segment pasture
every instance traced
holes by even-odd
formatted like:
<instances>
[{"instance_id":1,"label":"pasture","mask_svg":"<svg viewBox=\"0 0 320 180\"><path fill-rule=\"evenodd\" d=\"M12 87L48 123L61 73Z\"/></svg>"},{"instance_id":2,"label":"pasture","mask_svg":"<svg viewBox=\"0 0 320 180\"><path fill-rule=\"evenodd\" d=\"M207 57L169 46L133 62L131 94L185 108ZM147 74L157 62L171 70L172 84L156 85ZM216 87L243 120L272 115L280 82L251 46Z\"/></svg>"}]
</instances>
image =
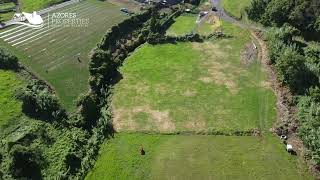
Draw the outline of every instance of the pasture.
<instances>
[{"instance_id":1,"label":"pasture","mask_svg":"<svg viewBox=\"0 0 320 180\"><path fill-rule=\"evenodd\" d=\"M210 13L207 16L203 17L199 23L195 22L197 21L197 16L195 15L189 14L185 14L180 16L175 19L175 23L166 31L167 35L178 36L184 35L189 33L198 33L202 35L207 35L215 31L219 30L221 23L217 17Z\"/></svg>"},{"instance_id":2,"label":"pasture","mask_svg":"<svg viewBox=\"0 0 320 180\"><path fill-rule=\"evenodd\" d=\"M113 25L120 22L128 16L120 13L118 6L105 2L93 0L88 0L59 9L42 16L45 21L45 26L40 29L34 29L24 26L16 26L4 29L0 33L0 44L6 46L14 51L19 57L23 64L31 70L41 78L45 80L52 85L65 108L72 111L74 107L74 102L79 95L88 89L88 81L89 73L88 69L89 53L101 39L107 30ZM76 18L80 19L84 19L88 22L87 26L75 27L57 26L53 26L52 21L53 13L66 13L76 13Z\"/></svg>"},{"instance_id":3,"label":"pasture","mask_svg":"<svg viewBox=\"0 0 320 180\"><path fill-rule=\"evenodd\" d=\"M133 53L126 61L120 70L124 78L115 86L113 98L113 111L114 117L113 121L116 131L123 132L137 132L135 131L168 133L181 132L221 132L248 131L254 129L266 130L270 128L276 117L275 104L276 99L266 80L266 76L261 67L260 63L254 56L247 62L242 55L248 45L252 44L248 31L239 28L224 22L223 28L225 32L233 37L225 39L217 39L200 43L185 43L154 45L145 44Z\"/></svg>"},{"instance_id":4,"label":"pasture","mask_svg":"<svg viewBox=\"0 0 320 180\"><path fill-rule=\"evenodd\" d=\"M8 123L10 123L10 120L14 119L20 116L21 116L22 112L20 111L22 111L21 107L22 103L15 99L15 90L17 90L23 83L23 82L15 73L10 71L0 70L0 128Z\"/></svg>"},{"instance_id":5,"label":"pasture","mask_svg":"<svg viewBox=\"0 0 320 180\"><path fill-rule=\"evenodd\" d=\"M265 137L241 136L242 137L230 136L173 135L135 134L118 133L115 138L107 141L101 148L99 158L91 172L86 177L87 180L101 179L174 179L179 180L190 179L266 179L279 179L286 180L313 179L308 174L304 164L301 163L297 158L286 153L282 145L276 137L269 135ZM142 145L146 153L143 157L140 153L140 149Z\"/></svg>"},{"instance_id":6,"label":"pasture","mask_svg":"<svg viewBox=\"0 0 320 180\"><path fill-rule=\"evenodd\" d=\"M251 0L223 0L222 3L223 8L230 14L235 17L240 18L244 15L245 11L245 8L249 6L251 2Z\"/></svg>"}]
</instances>

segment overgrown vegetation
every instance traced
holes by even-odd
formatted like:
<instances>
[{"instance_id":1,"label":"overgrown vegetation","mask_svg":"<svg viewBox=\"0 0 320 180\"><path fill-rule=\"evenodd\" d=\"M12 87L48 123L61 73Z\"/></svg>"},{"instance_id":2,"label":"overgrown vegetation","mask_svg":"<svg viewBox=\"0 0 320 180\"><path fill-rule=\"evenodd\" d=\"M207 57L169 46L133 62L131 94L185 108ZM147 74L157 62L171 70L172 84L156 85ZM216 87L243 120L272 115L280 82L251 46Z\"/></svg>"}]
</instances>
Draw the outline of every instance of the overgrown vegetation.
<instances>
[{"instance_id":1,"label":"overgrown vegetation","mask_svg":"<svg viewBox=\"0 0 320 180\"><path fill-rule=\"evenodd\" d=\"M263 0L253 0L250 7L246 10L249 18L253 20L261 23L267 26L274 26L281 27L283 24L288 23L292 26L298 29L302 32L304 36L310 39L319 39L320 29L320 1L316 0Z\"/></svg>"},{"instance_id":2,"label":"overgrown vegetation","mask_svg":"<svg viewBox=\"0 0 320 180\"><path fill-rule=\"evenodd\" d=\"M320 164L320 122L319 96L320 70L320 45L318 41L320 36L320 1L316 0L299 0L295 1L289 0L266 0L268 1L253 0L251 6L247 10L249 18L253 20L261 23L267 26L276 26L281 28L273 28L269 32L267 37L271 62L275 66L280 82L289 87L292 92L297 98L296 103L299 109L298 116L299 124L298 131L303 142L310 151L307 153L318 168ZM285 123L280 126L283 128L288 128L288 124ZM306 41L303 39L316 41Z\"/></svg>"}]
</instances>

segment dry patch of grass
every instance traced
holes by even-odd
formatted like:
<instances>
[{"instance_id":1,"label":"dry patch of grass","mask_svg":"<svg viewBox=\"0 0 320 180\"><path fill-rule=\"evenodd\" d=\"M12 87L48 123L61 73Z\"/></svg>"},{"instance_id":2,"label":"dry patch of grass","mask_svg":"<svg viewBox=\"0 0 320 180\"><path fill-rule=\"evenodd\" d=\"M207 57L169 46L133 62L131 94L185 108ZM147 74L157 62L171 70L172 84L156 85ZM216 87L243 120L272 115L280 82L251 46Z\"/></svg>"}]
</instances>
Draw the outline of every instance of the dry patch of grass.
<instances>
[{"instance_id":1,"label":"dry patch of grass","mask_svg":"<svg viewBox=\"0 0 320 180\"><path fill-rule=\"evenodd\" d=\"M236 93L240 90L239 89L237 82L238 78L241 74L245 74L244 70L238 67L233 65L232 63L227 61L228 57L228 55L226 52L222 51L220 46L216 44L209 42L207 42L203 43L193 43L193 48L200 51L204 52L205 57L208 60L202 61L202 64L203 68L207 68L208 73L204 76L199 78L202 82L209 83L214 83L218 85L223 85L227 87L229 91L233 94L238 94ZM226 72L230 72L231 73L226 73Z\"/></svg>"},{"instance_id":2,"label":"dry patch of grass","mask_svg":"<svg viewBox=\"0 0 320 180\"><path fill-rule=\"evenodd\" d=\"M113 111L114 117L113 123L116 131L120 132L123 130L130 131L134 131L138 130L143 131L157 131L163 133L169 133L174 132L175 128L175 124L173 123L172 119L169 114L169 110L161 111L152 109L151 107L146 105L147 106L139 106L131 108L112 108L115 110Z\"/></svg>"}]
</instances>

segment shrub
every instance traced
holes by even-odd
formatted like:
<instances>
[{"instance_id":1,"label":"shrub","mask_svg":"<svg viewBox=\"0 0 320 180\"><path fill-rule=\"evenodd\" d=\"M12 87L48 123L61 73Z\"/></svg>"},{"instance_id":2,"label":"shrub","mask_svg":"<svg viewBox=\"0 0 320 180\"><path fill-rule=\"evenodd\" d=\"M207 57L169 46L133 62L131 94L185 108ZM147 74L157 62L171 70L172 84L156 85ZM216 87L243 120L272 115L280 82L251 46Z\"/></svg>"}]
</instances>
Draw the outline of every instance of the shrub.
<instances>
[{"instance_id":1,"label":"shrub","mask_svg":"<svg viewBox=\"0 0 320 180\"><path fill-rule=\"evenodd\" d=\"M18 61L17 57L13 55L5 49L4 49L0 47L0 69L17 69L18 67Z\"/></svg>"},{"instance_id":2,"label":"shrub","mask_svg":"<svg viewBox=\"0 0 320 180\"><path fill-rule=\"evenodd\" d=\"M312 97L314 95L301 97L298 104L299 110L298 117L300 126L299 129L299 134L302 139L304 143L311 152L312 158L317 164L320 164L320 110L320 102L318 101L317 101L319 97L319 88L316 89L317 93L316 97Z\"/></svg>"},{"instance_id":3,"label":"shrub","mask_svg":"<svg viewBox=\"0 0 320 180\"><path fill-rule=\"evenodd\" d=\"M45 120L52 120L66 118L66 112L60 106L57 97L53 94L51 92L48 88L47 85L38 80L32 80L26 87L22 89L17 93L17 97L23 101L23 110L26 114L36 118L39 118Z\"/></svg>"},{"instance_id":4,"label":"shrub","mask_svg":"<svg viewBox=\"0 0 320 180\"><path fill-rule=\"evenodd\" d=\"M100 114L99 109L100 105L97 96L93 93L88 93L88 94L80 96L77 102L77 106L79 107L79 112L80 116L77 118L78 122L77 121L76 126L79 126L89 130L90 129L95 126L97 120Z\"/></svg>"},{"instance_id":5,"label":"shrub","mask_svg":"<svg viewBox=\"0 0 320 180\"><path fill-rule=\"evenodd\" d=\"M10 151L10 155L12 159L10 166L10 172L14 178L29 179L42 179L41 170L41 166L42 168L45 164L40 152L35 150L31 150L31 149L24 146L18 145L16 145L12 147Z\"/></svg>"}]
</instances>

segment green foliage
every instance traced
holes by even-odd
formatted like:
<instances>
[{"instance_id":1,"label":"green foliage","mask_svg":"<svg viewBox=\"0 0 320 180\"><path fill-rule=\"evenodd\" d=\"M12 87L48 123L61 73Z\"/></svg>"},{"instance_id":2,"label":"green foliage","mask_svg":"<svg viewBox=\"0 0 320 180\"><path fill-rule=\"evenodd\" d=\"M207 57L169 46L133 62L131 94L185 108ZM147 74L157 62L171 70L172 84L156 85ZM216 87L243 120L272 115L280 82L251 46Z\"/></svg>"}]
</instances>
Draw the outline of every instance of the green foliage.
<instances>
[{"instance_id":1,"label":"green foliage","mask_svg":"<svg viewBox=\"0 0 320 180\"><path fill-rule=\"evenodd\" d=\"M10 151L10 155L12 156L12 161L10 167L11 174L12 174L14 178L18 178L37 179L41 179L41 167L45 166L45 162L43 160L40 153L37 150L26 147L20 145L16 145L12 147Z\"/></svg>"},{"instance_id":2,"label":"green foliage","mask_svg":"<svg viewBox=\"0 0 320 180\"><path fill-rule=\"evenodd\" d=\"M265 12L265 11L267 4L268 1L258 0L252 0L251 2L251 6L246 8L246 12L247 12L249 18L255 21L260 21L260 20Z\"/></svg>"},{"instance_id":3,"label":"green foliage","mask_svg":"<svg viewBox=\"0 0 320 180\"><path fill-rule=\"evenodd\" d=\"M261 23L268 26L277 26L279 27L288 22L293 26L304 32L319 32L320 1L316 0L298 0L294 1L290 0L269 0L265 1L259 0L253 0L250 7L246 9L249 18L253 20Z\"/></svg>"},{"instance_id":4,"label":"green foliage","mask_svg":"<svg viewBox=\"0 0 320 180\"><path fill-rule=\"evenodd\" d=\"M306 64L309 69L314 73L314 75L318 77L320 84L320 44L315 42L310 42L306 48L304 48L304 52L306 57Z\"/></svg>"},{"instance_id":5,"label":"green foliage","mask_svg":"<svg viewBox=\"0 0 320 180\"><path fill-rule=\"evenodd\" d=\"M18 58L9 52L8 50L1 47L0 48L0 69L17 69L18 67Z\"/></svg>"},{"instance_id":6,"label":"green foliage","mask_svg":"<svg viewBox=\"0 0 320 180\"><path fill-rule=\"evenodd\" d=\"M320 164L320 109L320 101L319 97L320 92L319 87L315 89L311 90L310 96L304 96L299 99L298 108L299 106L299 114L298 114L300 126L299 127L299 133L304 143L308 148L311 152L312 158L317 164Z\"/></svg>"},{"instance_id":7,"label":"green foliage","mask_svg":"<svg viewBox=\"0 0 320 180\"><path fill-rule=\"evenodd\" d=\"M294 48L290 47L286 47L285 49L280 55L275 65L277 70L279 80L290 87L291 90L298 91L301 87L305 87L306 83L309 80L307 75L306 75L308 71L304 64L305 61L304 56L300 55Z\"/></svg>"},{"instance_id":8,"label":"green foliage","mask_svg":"<svg viewBox=\"0 0 320 180\"><path fill-rule=\"evenodd\" d=\"M97 120L100 114L99 113L99 108L100 106L98 98L95 93L88 93L90 94L80 96L78 100L77 104L80 108L79 109L79 117L78 119L79 121L77 125L83 127L88 130L95 126Z\"/></svg>"},{"instance_id":9,"label":"green foliage","mask_svg":"<svg viewBox=\"0 0 320 180\"><path fill-rule=\"evenodd\" d=\"M17 93L17 97L21 100L23 101L23 103L22 107L24 112L29 115L33 117L40 118L46 120L54 120L61 119L66 117L66 113L60 106L57 97L49 90L47 85L38 80L32 80L26 87L22 89Z\"/></svg>"},{"instance_id":10,"label":"green foliage","mask_svg":"<svg viewBox=\"0 0 320 180\"><path fill-rule=\"evenodd\" d=\"M271 63L274 63L276 67L279 80L284 84L289 86L293 92L302 93L306 91L310 87L316 83L316 77L311 72L307 65L307 59L303 52L301 52L300 44L299 44L293 39L300 34L299 30L287 24L280 28L274 28L269 31L267 35L268 40L269 52ZM305 53L312 54L311 49L307 48Z\"/></svg>"}]
</instances>

